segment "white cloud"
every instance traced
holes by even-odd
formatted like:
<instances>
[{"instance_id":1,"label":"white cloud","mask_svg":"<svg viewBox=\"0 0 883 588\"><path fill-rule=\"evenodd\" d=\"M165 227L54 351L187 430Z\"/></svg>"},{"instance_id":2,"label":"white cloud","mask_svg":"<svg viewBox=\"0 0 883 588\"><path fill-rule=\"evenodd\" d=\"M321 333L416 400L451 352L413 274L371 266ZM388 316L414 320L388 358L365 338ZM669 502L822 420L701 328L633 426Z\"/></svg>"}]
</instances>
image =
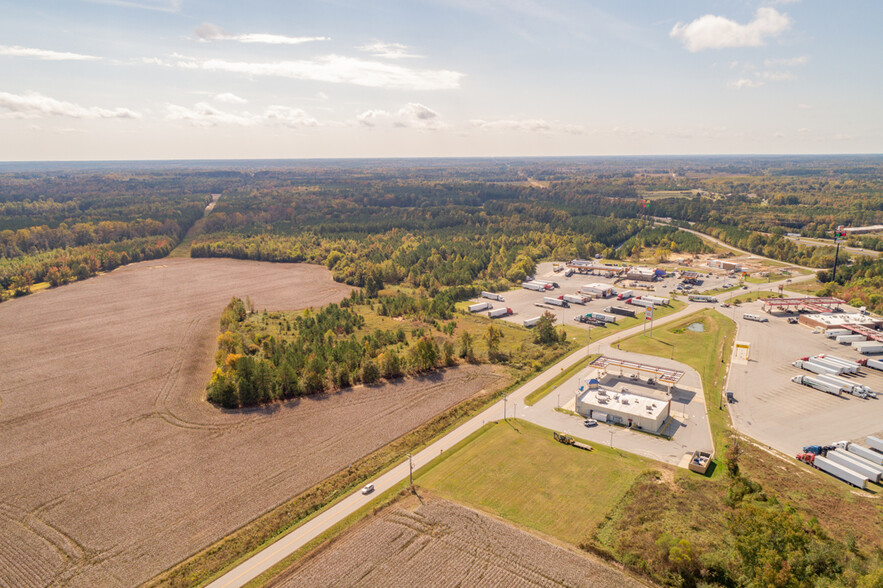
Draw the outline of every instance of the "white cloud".
<instances>
[{"instance_id":1,"label":"white cloud","mask_svg":"<svg viewBox=\"0 0 883 588\"><path fill-rule=\"evenodd\" d=\"M813 109L813 106L809 104L803 103L799 103L797 106L798 109L804 110L808 110Z\"/></svg>"},{"instance_id":2,"label":"white cloud","mask_svg":"<svg viewBox=\"0 0 883 588\"><path fill-rule=\"evenodd\" d=\"M246 112L235 113L221 110L206 102L200 102L191 107L170 104L166 105L166 119L174 121L182 121L196 126L209 127L222 125L253 126L264 124L280 125L293 128L318 126L320 122L311 117L303 110L284 106L274 105L269 107L261 114Z\"/></svg>"},{"instance_id":3,"label":"white cloud","mask_svg":"<svg viewBox=\"0 0 883 588\"><path fill-rule=\"evenodd\" d=\"M389 112L382 110L372 109L361 113L356 116L356 120L359 124L364 126L373 127L382 120L387 119L391 116Z\"/></svg>"},{"instance_id":4,"label":"white cloud","mask_svg":"<svg viewBox=\"0 0 883 588\"><path fill-rule=\"evenodd\" d=\"M671 37L679 39L689 51L695 52L707 49L716 49L740 47L756 47L764 44L766 38L779 35L790 27L791 21L787 14L781 13L770 7L762 7L757 10L754 20L744 25L722 16L705 15L687 24L676 23L670 33Z\"/></svg>"},{"instance_id":5,"label":"white cloud","mask_svg":"<svg viewBox=\"0 0 883 588\"><path fill-rule=\"evenodd\" d=\"M368 53L375 57L391 59L410 58L417 58L423 56L414 54L408 53L408 46L398 43L389 43L380 41L376 41L357 47L357 49Z\"/></svg>"},{"instance_id":6,"label":"white cloud","mask_svg":"<svg viewBox=\"0 0 883 588\"><path fill-rule=\"evenodd\" d=\"M313 59L290 61L262 62L247 62L218 59L199 59L177 56L177 61L171 64L181 68L236 73L252 76L273 76L334 83L343 83L368 87L413 90L434 90L459 88L460 80L464 74L449 70L425 70L408 68L399 65L336 55L328 55Z\"/></svg>"},{"instance_id":7,"label":"white cloud","mask_svg":"<svg viewBox=\"0 0 883 588\"><path fill-rule=\"evenodd\" d=\"M139 113L126 108L107 109L99 107L84 107L73 103L62 101L33 92L22 94L15 94L0 92L0 108L7 111L4 116L8 118L38 118L44 116L61 116L80 119L121 118L135 119L142 117Z\"/></svg>"},{"instance_id":8,"label":"white cloud","mask_svg":"<svg viewBox=\"0 0 883 588\"><path fill-rule=\"evenodd\" d=\"M399 110L396 114L395 127L416 128L428 130L439 130L447 127L448 125L441 121L437 112L419 103L408 103Z\"/></svg>"},{"instance_id":9,"label":"white cloud","mask_svg":"<svg viewBox=\"0 0 883 588\"><path fill-rule=\"evenodd\" d=\"M580 134L584 131L583 127L576 125L563 124L550 122L543 119L505 119L490 121L476 119L469 121L471 125L479 129L489 131L539 132L539 133L560 132L576 134Z\"/></svg>"},{"instance_id":10,"label":"white cloud","mask_svg":"<svg viewBox=\"0 0 883 588\"><path fill-rule=\"evenodd\" d=\"M745 88L753 88L763 86L764 82L760 80L756 79L744 78L739 79L728 83L728 87L738 90Z\"/></svg>"},{"instance_id":11,"label":"white cloud","mask_svg":"<svg viewBox=\"0 0 883 588\"><path fill-rule=\"evenodd\" d=\"M793 72L787 71L764 71L761 75L765 80L774 81L788 81L796 79L796 77Z\"/></svg>"},{"instance_id":12,"label":"white cloud","mask_svg":"<svg viewBox=\"0 0 883 588\"><path fill-rule=\"evenodd\" d=\"M393 127L404 128L412 128L426 130L439 130L446 129L450 126L442 121L439 113L420 103L407 103L394 113L380 109L373 109L365 111L356 116L356 122L361 126L374 127L383 123L391 123Z\"/></svg>"},{"instance_id":13,"label":"white cloud","mask_svg":"<svg viewBox=\"0 0 883 588\"><path fill-rule=\"evenodd\" d=\"M230 104L245 104L249 101L232 93L221 93L214 96L214 101Z\"/></svg>"},{"instance_id":14,"label":"white cloud","mask_svg":"<svg viewBox=\"0 0 883 588\"><path fill-rule=\"evenodd\" d=\"M226 31L220 27L211 23L205 23L195 28L194 32L201 41L210 41L229 40L244 43L252 43L273 44L292 45L318 41L323 41L330 40L330 37L320 36L309 36L295 37L275 34L261 33L234 34Z\"/></svg>"},{"instance_id":15,"label":"white cloud","mask_svg":"<svg viewBox=\"0 0 883 588\"><path fill-rule=\"evenodd\" d=\"M101 58L93 56L69 52L62 52L17 46L10 46L0 45L0 56L23 57L28 57L43 60L61 61L64 60L96 60Z\"/></svg>"},{"instance_id":16,"label":"white cloud","mask_svg":"<svg viewBox=\"0 0 883 588\"><path fill-rule=\"evenodd\" d=\"M766 67L791 67L805 65L809 62L809 56L800 56L798 57L789 58L767 59L763 62Z\"/></svg>"}]
</instances>

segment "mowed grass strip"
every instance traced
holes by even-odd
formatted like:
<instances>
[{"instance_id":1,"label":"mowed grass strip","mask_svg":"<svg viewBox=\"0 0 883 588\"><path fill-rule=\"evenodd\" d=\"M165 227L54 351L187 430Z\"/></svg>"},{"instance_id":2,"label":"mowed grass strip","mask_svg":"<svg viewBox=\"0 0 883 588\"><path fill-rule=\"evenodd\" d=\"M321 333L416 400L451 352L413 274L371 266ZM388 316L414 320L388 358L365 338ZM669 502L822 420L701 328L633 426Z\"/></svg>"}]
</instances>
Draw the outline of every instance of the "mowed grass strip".
<instances>
[{"instance_id":1,"label":"mowed grass strip","mask_svg":"<svg viewBox=\"0 0 883 588\"><path fill-rule=\"evenodd\" d=\"M726 411L721 409L721 397L735 337L736 325L730 318L713 309L709 308L687 316L673 324L654 329L652 338L644 334L638 334L620 341L618 345L622 350L660 357L668 357L694 368L700 375L716 453L714 473L719 474L724 470L721 466L724 448L727 442L728 417ZM704 327L704 332L691 331L686 328L693 323L701 323Z\"/></svg>"},{"instance_id":2,"label":"mowed grass strip","mask_svg":"<svg viewBox=\"0 0 883 588\"><path fill-rule=\"evenodd\" d=\"M599 356L598 354L593 354L582 359L565 370L563 370L551 380L529 394L525 398L525 405L532 406L547 395L564 381L569 378L575 373L581 370Z\"/></svg>"},{"instance_id":3,"label":"mowed grass strip","mask_svg":"<svg viewBox=\"0 0 883 588\"><path fill-rule=\"evenodd\" d=\"M641 457L598 446L591 452L564 445L554 440L552 431L521 420L491 423L451 450L448 455L419 471L415 482L444 497L483 509L512 522L552 536L576 546L589 535L626 493L638 475L647 468L650 462Z\"/></svg>"}]
</instances>

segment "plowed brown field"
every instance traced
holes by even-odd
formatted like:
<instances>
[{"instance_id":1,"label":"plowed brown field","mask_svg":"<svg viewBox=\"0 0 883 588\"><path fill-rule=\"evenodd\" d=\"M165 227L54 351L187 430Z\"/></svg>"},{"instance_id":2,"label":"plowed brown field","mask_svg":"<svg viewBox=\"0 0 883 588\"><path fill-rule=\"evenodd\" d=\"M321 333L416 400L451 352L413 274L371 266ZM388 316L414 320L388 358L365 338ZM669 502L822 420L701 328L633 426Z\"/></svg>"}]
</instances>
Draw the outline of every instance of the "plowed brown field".
<instances>
[{"instance_id":1,"label":"plowed brown field","mask_svg":"<svg viewBox=\"0 0 883 588\"><path fill-rule=\"evenodd\" d=\"M403 507L413 500L409 497L402 506L391 506L372 519L351 530L339 540L288 570L273 584L274 588L373 586L396 587L429 586L571 587L616 588L636 588L643 585L611 567L547 542L535 536L477 512L443 500L431 500L415 509Z\"/></svg>"},{"instance_id":2,"label":"plowed brown field","mask_svg":"<svg viewBox=\"0 0 883 588\"><path fill-rule=\"evenodd\" d=\"M130 586L143 582L290 497L311 486L496 380L488 369L477 367L451 370L426 378L241 411L222 411L204 402L204 384L212 369L219 314L232 295L250 296L258 309L292 309L323 305L346 297L349 287L333 282L324 267L223 260L167 259L127 266L109 274L0 305L0 582L0 586L40 586L52 583L79 586Z\"/></svg>"}]
</instances>

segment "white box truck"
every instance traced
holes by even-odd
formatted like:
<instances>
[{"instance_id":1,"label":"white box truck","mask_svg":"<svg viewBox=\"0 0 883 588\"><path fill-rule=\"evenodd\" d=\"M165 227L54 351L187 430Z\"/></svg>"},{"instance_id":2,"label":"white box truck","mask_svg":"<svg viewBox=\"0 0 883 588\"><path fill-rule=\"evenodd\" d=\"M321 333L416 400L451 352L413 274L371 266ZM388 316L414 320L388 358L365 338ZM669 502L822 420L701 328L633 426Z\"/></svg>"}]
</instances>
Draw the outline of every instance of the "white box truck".
<instances>
[{"instance_id":1,"label":"white box truck","mask_svg":"<svg viewBox=\"0 0 883 588\"><path fill-rule=\"evenodd\" d=\"M493 307L492 303L488 302L481 302L479 303L473 304L468 307L469 312L473 313L480 312L486 310L492 309Z\"/></svg>"}]
</instances>

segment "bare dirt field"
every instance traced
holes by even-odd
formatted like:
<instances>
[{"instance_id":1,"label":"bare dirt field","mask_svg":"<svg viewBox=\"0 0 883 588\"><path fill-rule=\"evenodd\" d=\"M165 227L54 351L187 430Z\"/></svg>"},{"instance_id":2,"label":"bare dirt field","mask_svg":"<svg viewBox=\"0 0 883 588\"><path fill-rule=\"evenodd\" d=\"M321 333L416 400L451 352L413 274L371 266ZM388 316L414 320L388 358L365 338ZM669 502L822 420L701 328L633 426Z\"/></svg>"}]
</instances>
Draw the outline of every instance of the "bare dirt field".
<instances>
[{"instance_id":1,"label":"bare dirt field","mask_svg":"<svg viewBox=\"0 0 883 588\"><path fill-rule=\"evenodd\" d=\"M212 369L220 313L232 295L250 296L258 309L293 309L326 304L344 298L351 288L334 282L322 267L227 260L168 259L130 265L109 274L0 305L0 356L3 370L0 397L0 586L129 586L139 584L456 403L498 381L487 367L448 370L429 377L241 411L223 411L204 402L204 385Z\"/></svg>"},{"instance_id":2,"label":"bare dirt field","mask_svg":"<svg viewBox=\"0 0 883 588\"><path fill-rule=\"evenodd\" d=\"M357 526L337 541L297 564L271 585L277 588L362 586L371 585L394 587L427 586L534 586L638 587L643 585L609 566L546 541L488 516L444 500L430 499L422 503L409 497Z\"/></svg>"}]
</instances>

